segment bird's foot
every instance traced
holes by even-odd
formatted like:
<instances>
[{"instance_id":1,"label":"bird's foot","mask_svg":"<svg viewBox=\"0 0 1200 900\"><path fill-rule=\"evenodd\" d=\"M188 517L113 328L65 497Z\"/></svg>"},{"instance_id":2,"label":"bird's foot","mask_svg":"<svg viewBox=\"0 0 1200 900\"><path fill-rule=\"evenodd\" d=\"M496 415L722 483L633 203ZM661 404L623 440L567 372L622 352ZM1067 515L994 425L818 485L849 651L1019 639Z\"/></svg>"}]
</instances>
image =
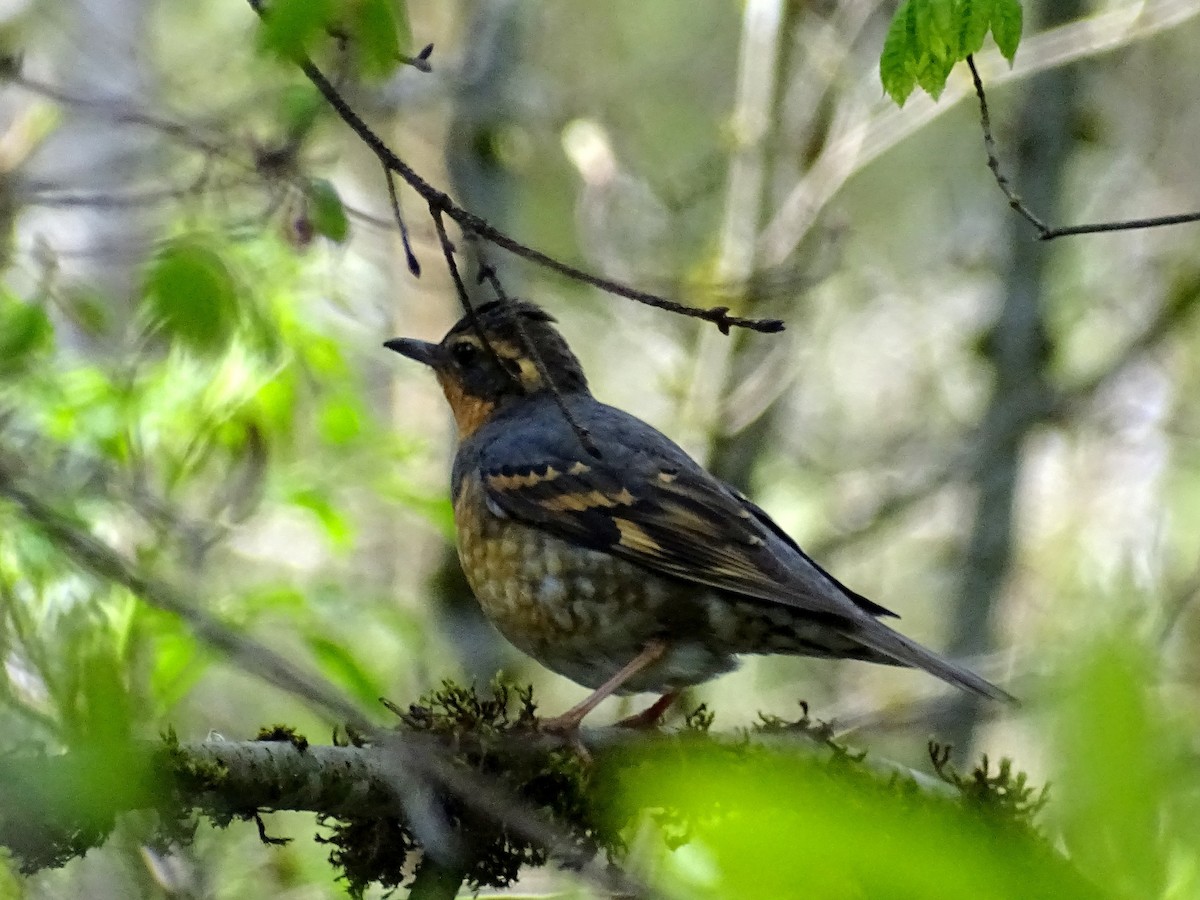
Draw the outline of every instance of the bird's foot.
<instances>
[{"instance_id":1,"label":"bird's foot","mask_svg":"<svg viewBox=\"0 0 1200 900\"><path fill-rule=\"evenodd\" d=\"M665 714L679 696L679 691L673 691L663 695L649 707L641 712L625 718L615 723L617 727L646 730L657 727Z\"/></svg>"},{"instance_id":2,"label":"bird's foot","mask_svg":"<svg viewBox=\"0 0 1200 900\"><path fill-rule=\"evenodd\" d=\"M580 724L583 717L570 710L568 712L558 716L539 719L537 726L539 731L566 737L579 732Z\"/></svg>"},{"instance_id":3,"label":"bird's foot","mask_svg":"<svg viewBox=\"0 0 1200 900\"><path fill-rule=\"evenodd\" d=\"M542 733L557 737L563 744L571 749L586 762L591 762L592 757L582 739L580 726L583 716L572 710L561 715L539 720L537 724L537 730Z\"/></svg>"}]
</instances>

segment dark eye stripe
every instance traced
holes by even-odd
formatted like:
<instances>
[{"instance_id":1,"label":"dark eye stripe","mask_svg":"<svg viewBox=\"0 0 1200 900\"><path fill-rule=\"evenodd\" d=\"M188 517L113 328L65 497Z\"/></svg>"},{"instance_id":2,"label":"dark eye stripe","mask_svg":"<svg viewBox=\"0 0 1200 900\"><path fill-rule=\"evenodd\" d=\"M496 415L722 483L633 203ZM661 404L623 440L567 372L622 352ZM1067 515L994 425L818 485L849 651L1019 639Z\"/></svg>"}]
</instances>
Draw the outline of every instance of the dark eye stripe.
<instances>
[{"instance_id":1,"label":"dark eye stripe","mask_svg":"<svg viewBox=\"0 0 1200 900\"><path fill-rule=\"evenodd\" d=\"M472 364L478 357L479 349L478 345L470 341L460 341L451 345L450 351L453 358L459 365L466 366Z\"/></svg>"}]
</instances>

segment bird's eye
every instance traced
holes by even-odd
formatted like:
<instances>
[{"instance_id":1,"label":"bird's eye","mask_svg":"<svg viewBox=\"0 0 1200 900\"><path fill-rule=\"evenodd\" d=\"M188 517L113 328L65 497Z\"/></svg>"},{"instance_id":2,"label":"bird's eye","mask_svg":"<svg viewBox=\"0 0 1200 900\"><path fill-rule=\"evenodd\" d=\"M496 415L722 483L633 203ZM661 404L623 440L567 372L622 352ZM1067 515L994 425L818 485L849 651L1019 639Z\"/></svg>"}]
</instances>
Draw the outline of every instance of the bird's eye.
<instances>
[{"instance_id":1,"label":"bird's eye","mask_svg":"<svg viewBox=\"0 0 1200 900\"><path fill-rule=\"evenodd\" d=\"M478 357L479 351L479 347L472 342L466 341L462 341L452 345L450 349L451 356L458 365L465 368L474 364Z\"/></svg>"}]
</instances>

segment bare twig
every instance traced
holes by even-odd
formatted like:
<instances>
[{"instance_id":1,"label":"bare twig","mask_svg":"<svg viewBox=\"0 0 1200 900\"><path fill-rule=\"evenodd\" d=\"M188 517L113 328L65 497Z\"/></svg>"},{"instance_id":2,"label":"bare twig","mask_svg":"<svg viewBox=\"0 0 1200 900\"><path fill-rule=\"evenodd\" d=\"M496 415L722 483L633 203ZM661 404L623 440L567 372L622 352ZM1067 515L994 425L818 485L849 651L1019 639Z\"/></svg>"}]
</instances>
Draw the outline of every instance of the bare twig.
<instances>
[{"instance_id":1,"label":"bare twig","mask_svg":"<svg viewBox=\"0 0 1200 900\"><path fill-rule=\"evenodd\" d=\"M973 55L968 55L966 61L971 73L980 108L980 119L987 158L988 167L992 172L997 184L1008 200L1010 207L1036 227L1040 235L1044 237L1049 229L1023 202L1012 188L1008 178L1002 171L991 129L989 110L983 85L974 61Z\"/></svg>"},{"instance_id":2,"label":"bare twig","mask_svg":"<svg viewBox=\"0 0 1200 900\"><path fill-rule=\"evenodd\" d=\"M384 174L388 190L389 200L394 220L399 228L402 245L406 259L406 263L411 274L415 277L420 277L421 269L419 262L416 258L411 245L409 233L401 210L396 190L393 173L385 167Z\"/></svg>"},{"instance_id":3,"label":"bare twig","mask_svg":"<svg viewBox=\"0 0 1200 900\"><path fill-rule=\"evenodd\" d=\"M395 817L391 768L399 747L450 752L446 739L418 732L394 732L381 742L350 746L312 744L296 735L238 741L165 742L137 741L101 749L85 747L60 754L14 754L0 758L0 781L10 802L0 812L0 819L49 809L60 814L70 798L60 794L78 787L82 776L101 766L117 765L131 775L126 789L97 802L111 804L111 814L163 805L163 788L170 788L181 811L199 809L217 814L288 811L311 812L330 817L368 819ZM665 748L744 748L751 745L784 750L816 761L849 749L821 737L820 725L806 721L763 727L749 733L706 734L648 731L612 726L584 729L579 738L596 757ZM553 757L561 747L560 737L524 730L499 738L490 750L519 767L533 757ZM954 793L927 773L891 760L861 757L864 768L884 777L899 774L933 794L950 796ZM465 731L454 738L460 752L478 744L480 735ZM578 865L587 862L577 846L565 859Z\"/></svg>"},{"instance_id":4,"label":"bare twig","mask_svg":"<svg viewBox=\"0 0 1200 900\"><path fill-rule=\"evenodd\" d=\"M261 152L248 161L240 151L238 143L221 134L204 134L196 126L146 111L126 100L84 97L65 92L51 85L19 75L5 82L62 106L105 113L117 123L137 126L154 131L211 159L220 159L250 176L242 179L230 179L216 187L222 190L235 190L252 184L254 179L281 182L306 195L311 194L312 186L307 179L285 168L268 171ZM192 185L125 193L71 193L42 186L25 186L20 202L44 206L73 206L103 208L119 208L145 206L177 199L211 186L206 171ZM387 220L347 204L345 211L350 218L380 228L390 227Z\"/></svg>"},{"instance_id":5,"label":"bare twig","mask_svg":"<svg viewBox=\"0 0 1200 900\"><path fill-rule=\"evenodd\" d=\"M446 232L442 211L431 206L430 211L446 264L462 306L473 329L487 351L503 371L508 371L502 364L486 333L480 325L455 258L456 248ZM512 322L522 343L565 419L582 445L591 456L599 458L600 454L588 431L569 408L537 349L533 344L518 317L513 315ZM488 266L483 271L490 272L490 281L499 299L508 300L497 278Z\"/></svg>"},{"instance_id":6,"label":"bare twig","mask_svg":"<svg viewBox=\"0 0 1200 900\"><path fill-rule=\"evenodd\" d=\"M1013 189L1009 180L1002 171L991 129L989 113L984 87L973 57L969 54L966 60L971 73L980 108L980 120L987 157L987 163L997 184L1008 200L1009 206L1037 229L1039 240L1047 241L1066 236L1152 228L1200 221L1200 211L1166 216L1082 224L1073 226L1057 227L1049 226L1027 207Z\"/></svg>"},{"instance_id":7,"label":"bare twig","mask_svg":"<svg viewBox=\"0 0 1200 900\"><path fill-rule=\"evenodd\" d=\"M297 62L300 68L334 110L377 158L386 169L398 175L428 203L431 215L442 214L456 222L465 233L471 233L519 257L572 279L610 293L670 312L711 322L726 334L733 326L766 333L776 333L784 329L783 322L777 319L752 319L729 315L729 307L697 308L649 292L638 290L620 282L602 278L570 265L519 241L457 204L446 194L421 177L388 146L353 109L333 84L311 60L303 58ZM260 17L265 13L261 0L246 0Z\"/></svg>"},{"instance_id":8,"label":"bare twig","mask_svg":"<svg viewBox=\"0 0 1200 900\"><path fill-rule=\"evenodd\" d=\"M1200 211L1168 216L1094 223L1048 229L1039 236L1043 241L1065 236L1152 228L1200 221Z\"/></svg>"}]
</instances>

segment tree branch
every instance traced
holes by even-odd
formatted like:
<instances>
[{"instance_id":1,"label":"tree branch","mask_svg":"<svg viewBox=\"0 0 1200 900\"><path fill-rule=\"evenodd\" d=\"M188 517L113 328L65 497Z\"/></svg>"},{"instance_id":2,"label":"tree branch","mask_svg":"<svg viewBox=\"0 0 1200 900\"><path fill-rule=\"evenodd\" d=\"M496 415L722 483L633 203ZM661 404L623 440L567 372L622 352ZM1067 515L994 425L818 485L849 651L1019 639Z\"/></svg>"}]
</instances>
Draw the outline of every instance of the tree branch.
<instances>
[{"instance_id":1,"label":"tree branch","mask_svg":"<svg viewBox=\"0 0 1200 900\"><path fill-rule=\"evenodd\" d=\"M400 887L414 874L411 897L451 897L464 881L470 889L509 886L524 868L555 861L579 870L623 896L656 896L656 891L616 871L610 860L623 855L628 824L657 818L668 841L684 842L700 822L732 813L699 786L687 796L629 794L629 784L661 766L693 768L697 778L759 770L793 774L817 787L838 785L840 802L892 805L909 816L920 807L973 829L982 821L1001 828L1024 849L1077 878L1070 865L1031 824L1047 798L1005 759L994 769L986 760L962 775L948 764L947 747L929 745L930 774L852 751L832 739L830 726L803 716L794 722L763 716L758 727L725 736L708 732L713 717L701 706L674 734L612 727L585 730L581 736L592 757L588 765L558 736L538 732L531 692L495 684L490 695L448 684L405 710L395 707L401 723L382 740L366 745L313 746L290 729L277 725L254 741L144 742L94 747L50 757L40 753L0 757L0 847L11 848L24 872L61 864L106 841L119 814L137 809L155 813L137 820L152 823L138 840L155 846L188 844L204 816L220 827L238 819L257 824L262 841L274 843L262 814L282 810L314 812L327 833L316 838L331 847L330 860L343 874L354 897L370 886ZM420 754L397 754L399 746L451 754L461 772L494 773L518 796L556 817L555 831L534 840L512 818L481 818L458 796L446 791L433 798L454 828L455 851L435 853L419 840L408 810L398 810L392 801L395 768Z\"/></svg>"},{"instance_id":2,"label":"tree branch","mask_svg":"<svg viewBox=\"0 0 1200 900\"><path fill-rule=\"evenodd\" d=\"M392 875L405 869L405 853L420 848L394 798L395 765L406 765L412 754L397 757L400 745L454 753L460 767L501 771L516 793L539 795L559 820L554 841L526 842L515 863L530 862L528 847L537 847L544 863L546 851L576 868L600 850L616 851L623 822L609 822L597 809L609 778L630 762L630 754L727 752L740 760L748 752L796 754L797 764L850 764L886 784L897 777L932 799L958 796L953 780L847 750L830 739L828 727L805 718L793 723L769 718L748 734L712 735L696 729L695 720L678 733L649 732L613 727L586 730L581 737L593 760L586 767L560 737L537 732L534 719L487 719L501 707L481 695L448 685L437 697L454 699L439 711L432 706L412 706L403 726L385 741L364 745L312 745L291 730L277 726L253 741L210 740L180 744L171 734L161 741L73 750L59 755L21 753L0 757L0 845L15 852L25 873L56 866L105 842L118 815L137 810L157 811L159 834L146 840L184 844L190 840L194 815L206 816L219 826L280 811L309 812L344 824L331 823L334 860L346 866L361 856L363 840L388 842L373 853L394 856ZM457 852L437 860L444 880L471 872L476 884L488 882L468 859L492 840L512 848L521 829L509 821L488 822L473 815L451 794L437 798L457 830ZM514 695L506 688L497 688L502 707ZM608 885L629 891L632 881ZM454 719L453 734L442 730Z\"/></svg>"},{"instance_id":3,"label":"tree branch","mask_svg":"<svg viewBox=\"0 0 1200 900\"><path fill-rule=\"evenodd\" d=\"M576 281L587 284L609 293L670 312L714 323L722 333L728 333L731 328L738 327L766 333L776 333L784 329L783 322L777 319L752 319L729 315L729 307L721 306L706 308L692 307L622 283L597 276L570 265L519 241L457 204L446 194L424 179L392 150L353 109L333 84L310 59L302 58L297 61L298 66L335 111L388 171L395 173L426 201L432 215L443 214L452 220L466 233L475 235L514 255ZM246 0L252 9L261 17L270 12L260 0Z\"/></svg>"},{"instance_id":4,"label":"tree branch","mask_svg":"<svg viewBox=\"0 0 1200 900\"><path fill-rule=\"evenodd\" d=\"M1040 240L1046 241L1066 236L1152 228L1200 221L1200 212L1196 212L1158 217L1091 223L1061 227L1051 227L1036 215L1014 191L1008 178L1003 172L992 133L988 106L983 84L972 55L968 55L966 61L970 70L974 88L980 106L980 121L987 157L987 163L997 184L1008 200L1010 207L1034 226Z\"/></svg>"}]
</instances>

